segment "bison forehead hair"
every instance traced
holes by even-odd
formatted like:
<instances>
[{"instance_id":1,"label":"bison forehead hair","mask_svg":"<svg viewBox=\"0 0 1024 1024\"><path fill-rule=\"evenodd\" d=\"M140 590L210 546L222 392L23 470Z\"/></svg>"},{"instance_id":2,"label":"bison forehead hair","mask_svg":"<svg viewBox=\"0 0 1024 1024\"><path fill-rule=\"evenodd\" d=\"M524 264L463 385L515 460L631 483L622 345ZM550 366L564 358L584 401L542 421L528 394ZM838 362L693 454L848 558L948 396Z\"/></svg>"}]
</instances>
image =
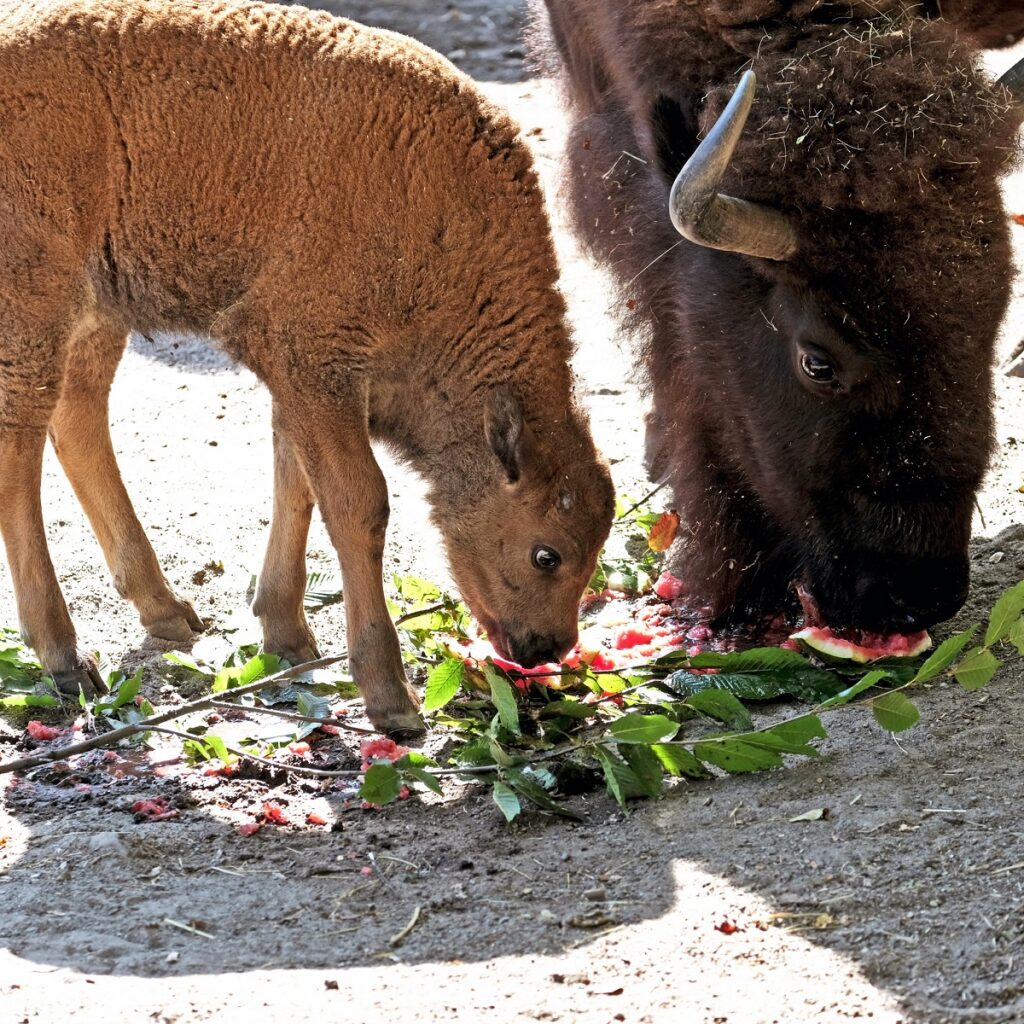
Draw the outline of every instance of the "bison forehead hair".
<instances>
[{"instance_id":1,"label":"bison forehead hair","mask_svg":"<svg viewBox=\"0 0 1024 1024\"><path fill-rule=\"evenodd\" d=\"M978 181L989 181L1014 158L1014 143L1022 112L1007 93L979 73L975 56L942 22L926 22L906 17L882 16L851 25L816 26L805 34L797 51L778 52L767 46L751 62L761 84L747 135L733 158L725 185L746 198L801 209L820 207L882 213L915 205L950 205L971 200ZM703 130L713 125L731 94L736 79L732 76L708 91L700 120Z\"/></svg>"}]
</instances>

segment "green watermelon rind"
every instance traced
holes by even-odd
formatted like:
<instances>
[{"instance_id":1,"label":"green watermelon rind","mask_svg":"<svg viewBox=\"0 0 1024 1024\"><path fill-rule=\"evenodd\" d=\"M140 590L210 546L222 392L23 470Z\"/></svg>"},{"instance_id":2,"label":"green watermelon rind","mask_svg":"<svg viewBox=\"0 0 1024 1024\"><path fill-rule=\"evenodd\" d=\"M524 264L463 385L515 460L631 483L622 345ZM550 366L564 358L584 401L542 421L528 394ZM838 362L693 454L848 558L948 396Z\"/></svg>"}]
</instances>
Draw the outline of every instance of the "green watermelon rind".
<instances>
[{"instance_id":1,"label":"green watermelon rind","mask_svg":"<svg viewBox=\"0 0 1024 1024\"><path fill-rule=\"evenodd\" d=\"M815 654L834 660L864 664L888 658L913 658L932 648L932 639L926 631L917 645L902 651L894 651L882 648L870 648L861 646L837 636L827 629L819 627L805 627L791 635L790 639L798 641Z\"/></svg>"}]
</instances>

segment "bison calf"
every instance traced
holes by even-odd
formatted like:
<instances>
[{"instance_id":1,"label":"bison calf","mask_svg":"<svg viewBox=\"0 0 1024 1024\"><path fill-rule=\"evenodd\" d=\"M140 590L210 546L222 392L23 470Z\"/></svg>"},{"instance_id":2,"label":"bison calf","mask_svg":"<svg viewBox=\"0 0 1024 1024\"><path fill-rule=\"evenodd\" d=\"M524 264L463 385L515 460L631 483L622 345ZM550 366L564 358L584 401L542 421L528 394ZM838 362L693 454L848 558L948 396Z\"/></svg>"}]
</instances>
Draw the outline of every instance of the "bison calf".
<instances>
[{"instance_id":1,"label":"bison calf","mask_svg":"<svg viewBox=\"0 0 1024 1024\"><path fill-rule=\"evenodd\" d=\"M388 511L386 484L370 448L371 437L383 440L425 477L459 588L501 653L526 665L557 658L575 643L578 602L611 523L611 482L573 398L569 341L549 230L531 160L510 122L445 61L409 39L295 8L241 2L153 0L44 0L7 6L0 16L0 477L5 488L0 517L24 635L63 690L102 686L94 661L80 649L46 546L40 500L41 461L47 431L101 544L119 592L134 603L150 634L181 642L203 625L190 604L171 592L122 485L108 433L106 396L129 330L190 329L210 336L265 382L274 400L274 518L255 603L267 649L301 661L317 653L302 610L305 542L313 504L318 504L343 568L350 664L375 727L395 733L422 729L382 589L382 554Z\"/></svg>"}]
</instances>

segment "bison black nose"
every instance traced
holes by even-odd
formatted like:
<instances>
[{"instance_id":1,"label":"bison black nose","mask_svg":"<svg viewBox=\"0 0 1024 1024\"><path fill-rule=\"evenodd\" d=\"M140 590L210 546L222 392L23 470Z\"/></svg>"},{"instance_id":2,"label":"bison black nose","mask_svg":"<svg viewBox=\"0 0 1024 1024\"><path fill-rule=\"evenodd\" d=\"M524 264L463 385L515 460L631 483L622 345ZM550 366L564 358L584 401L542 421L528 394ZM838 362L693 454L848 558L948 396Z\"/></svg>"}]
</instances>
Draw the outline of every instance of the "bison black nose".
<instances>
[{"instance_id":1,"label":"bison black nose","mask_svg":"<svg viewBox=\"0 0 1024 1024\"><path fill-rule=\"evenodd\" d=\"M852 624L860 628L881 632L909 633L927 629L953 616L963 605L967 598L969 579L969 565L966 559L944 558L901 563L897 561L886 571L860 574L855 588L857 599Z\"/></svg>"}]
</instances>

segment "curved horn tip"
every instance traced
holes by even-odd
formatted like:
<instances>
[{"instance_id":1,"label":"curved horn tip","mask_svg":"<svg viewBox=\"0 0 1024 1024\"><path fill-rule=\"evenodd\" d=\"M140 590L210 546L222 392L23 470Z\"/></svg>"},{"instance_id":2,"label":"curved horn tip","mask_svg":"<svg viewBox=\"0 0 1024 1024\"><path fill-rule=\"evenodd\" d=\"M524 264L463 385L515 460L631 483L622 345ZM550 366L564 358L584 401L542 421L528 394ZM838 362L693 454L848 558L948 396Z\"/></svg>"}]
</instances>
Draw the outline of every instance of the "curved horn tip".
<instances>
[{"instance_id":1,"label":"curved horn tip","mask_svg":"<svg viewBox=\"0 0 1024 1024\"><path fill-rule=\"evenodd\" d=\"M997 84L1004 86L1019 102L1024 102L1024 58L1010 68L997 80Z\"/></svg>"}]
</instances>

